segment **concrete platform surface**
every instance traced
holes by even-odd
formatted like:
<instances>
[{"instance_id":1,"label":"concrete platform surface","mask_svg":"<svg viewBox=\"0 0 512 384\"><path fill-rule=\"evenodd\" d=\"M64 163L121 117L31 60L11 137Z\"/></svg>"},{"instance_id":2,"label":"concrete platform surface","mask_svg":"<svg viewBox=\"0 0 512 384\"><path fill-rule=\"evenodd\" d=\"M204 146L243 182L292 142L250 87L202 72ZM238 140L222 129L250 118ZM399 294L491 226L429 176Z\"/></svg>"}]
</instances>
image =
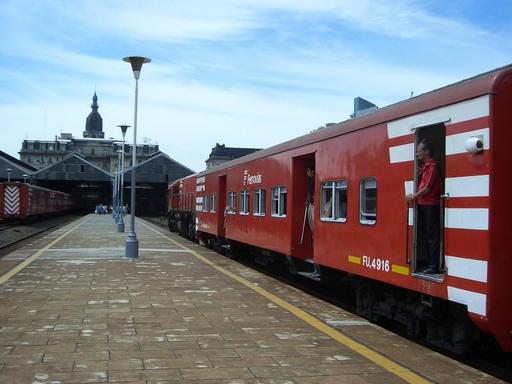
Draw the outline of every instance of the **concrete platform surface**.
<instances>
[{"instance_id":1,"label":"concrete platform surface","mask_svg":"<svg viewBox=\"0 0 512 384\"><path fill-rule=\"evenodd\" d=\"M111 216L89 215L0 259L0 270L11 269L0 277L0 383L223 383L239 384L396 383L499 383L499 380L401 338L365 320L306 294L139 219L136 228L140 249L140 258L133 260L124 257L125 234L119 234Z\"/></svg>"}]
</instances>

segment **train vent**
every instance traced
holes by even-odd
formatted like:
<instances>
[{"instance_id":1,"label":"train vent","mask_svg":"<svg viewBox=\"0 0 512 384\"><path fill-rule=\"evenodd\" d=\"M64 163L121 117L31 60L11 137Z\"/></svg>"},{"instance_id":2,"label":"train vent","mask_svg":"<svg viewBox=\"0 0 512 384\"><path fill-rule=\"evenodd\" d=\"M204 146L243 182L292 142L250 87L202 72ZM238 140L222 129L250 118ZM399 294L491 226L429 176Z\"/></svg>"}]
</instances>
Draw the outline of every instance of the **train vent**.
<instances>
[{"instance_id":1,"label":"train vent","mask_svg":"<svg viewBox=\"0 0 512 384\"><path fill-rule=\"evenodd\" d=\"M351 118L363 116L371 113L377 110L378 110L378 106L360 97L356 97L354 100L354 113L350 115Z\"/></svg>"}]
</instances>

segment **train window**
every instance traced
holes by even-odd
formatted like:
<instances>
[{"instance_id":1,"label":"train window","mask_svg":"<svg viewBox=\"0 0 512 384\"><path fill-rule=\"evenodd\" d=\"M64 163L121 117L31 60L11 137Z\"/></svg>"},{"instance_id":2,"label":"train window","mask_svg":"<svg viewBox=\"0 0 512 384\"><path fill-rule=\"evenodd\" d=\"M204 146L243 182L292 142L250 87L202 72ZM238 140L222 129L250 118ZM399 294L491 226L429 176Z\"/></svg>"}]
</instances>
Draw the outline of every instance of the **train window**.
<instances>
[{"instance_id":1,"label":"train window","mask_svg":"<svg viewBox=\"0 0 512 384\"><path fill-rule=\"evenodd\" d=\"M347 196L348 190L347 185L347 181L334 181L332 182L326 182L321 184L321 199L320 216L322 221L330 221L345 222L347 217Z\"/></svg>"},{"instance_id":2,"label":"train window","mask_svg":"<svg viewBox=\"0 0 512 384\"><path fill-rule=\"evenodd\" d=\"M367 178L361 180L360 187L360 224L372 225L376 223L376 210L377 206L376 202L377 196L377 186L375 178Z\"/></svg>"},{"instance_id":3,"label":"train window","mask_svg":"<svg viewBox=\"0 0 512 384\"><path fill-rule=\"evenodd\" d=\"M209 195L207 194L206 193L203 197L202 213L203 212L208 212Z\"/></svg>"},{"instance_id":4,"label":"train window","mask_svg":"<svg viewBox=\"0 0 512 384\"><path fill-rule=\"evenodd\" d=\"M239 213L243 215L248 215L249 213L249 195L250 197L249 191L245 190L242 190L240 193L240 204Z\"/></svg>"},{"instance_id":5,"label":"train window","mask_svg":"<svg viewBox=\"0 0 512 384\"><path fill-rule=\"evenodd\" d=\"M282 186L278 187L272 187L272 195L271 212L272 216L277 217L286 217L287 209L286 204L287 206L287 188Z\"/></svg>"},{"instance_id":6,"label":"train window","mask_svg":"<svg viewBox=\"0 0 512 384\"><path fill-rule=\"evenodd\" d=\"M253 214L259 216L264 216L266 212L265 211L265 201L266 203L265 194L265 189L261 188L254 190L254 201Z\"/></svg>"},{"instance_id":7,"label":"train window","mask_svg":"<svg viewBox=\"0 0 512 384\"><path fill-rule=\"evenodd\" d=\"M216 194L214 193L213 192L210 196L210 212L215 213L216 211Z\"/></svg>"},{"instance_id":8,"label":"train window","mask_svg":"<svg viewBox=\"0 0 512 384\"><path fill-rule=\"evenodd\" d=\"M229 192L228 195L228 213L231 214L235 214L236 212L236 192Z\"/></svg>"}]
</instances>

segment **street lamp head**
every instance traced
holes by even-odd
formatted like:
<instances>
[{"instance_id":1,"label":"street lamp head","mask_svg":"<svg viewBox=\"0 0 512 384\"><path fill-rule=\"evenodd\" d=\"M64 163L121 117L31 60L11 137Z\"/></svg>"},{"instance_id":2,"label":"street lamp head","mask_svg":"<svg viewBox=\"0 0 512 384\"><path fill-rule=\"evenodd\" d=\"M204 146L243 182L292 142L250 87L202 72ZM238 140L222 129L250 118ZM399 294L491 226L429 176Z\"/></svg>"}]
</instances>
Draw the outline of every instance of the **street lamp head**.
<instances>
[{"instance_id":1,"label":"street lamp head","mask_svg":"<svg viewBox=\"0 0 512 384\"><path fill-rule=\"evenodd\" d=\"M125 136L128 128L131 126L127 125L118 125L118 127L120 127L122 132L123 140Z\"/></svg>"},{"instance_id":2,"label":"street lamp head","mask_svg":"<svg viewBox=\"0 0 512 384\"><path fill-rule=\"evenodd\" d=\"M139 79L141 69L143 64L151 62L151 59L145 57L137 56L129 56L131 57L127 57L123 58L123 61L128 62L131 64L135 79Z\"/></svg>"}]
</instances>

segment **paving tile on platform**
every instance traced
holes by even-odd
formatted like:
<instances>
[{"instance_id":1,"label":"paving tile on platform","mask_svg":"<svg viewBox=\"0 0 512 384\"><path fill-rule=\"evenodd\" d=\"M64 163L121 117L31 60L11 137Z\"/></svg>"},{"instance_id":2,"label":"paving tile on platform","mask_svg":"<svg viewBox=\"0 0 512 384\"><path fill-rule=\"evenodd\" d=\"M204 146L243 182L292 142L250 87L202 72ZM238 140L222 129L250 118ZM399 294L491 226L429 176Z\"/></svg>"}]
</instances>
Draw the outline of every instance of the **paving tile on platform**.
<instances>
[{"instance_id":1,"label":"paving tile on platform","mask_svg":"<svg viewBox=\"0 0 512 384\"><path fill-rule=\"evenodd\" d=\"M244 379L253 378L256 376L247 368L200 368L196 369L180 369L180 373L185 380L191 380L214 379Z\"/></svg>"},{"instance_id":2,"label":"paving tile on platform","mask_svg":"<svg viewBox=\"0 0 512 384\"><path fill-rule=\"evenodd\" d=\"M66 373L44 372L37 372L33 374L33 383L64 383L68 384L81 383L103 383L107 382L107 371L92 371L90 372L72 372Z\"/></svg>"}]
</instances>

